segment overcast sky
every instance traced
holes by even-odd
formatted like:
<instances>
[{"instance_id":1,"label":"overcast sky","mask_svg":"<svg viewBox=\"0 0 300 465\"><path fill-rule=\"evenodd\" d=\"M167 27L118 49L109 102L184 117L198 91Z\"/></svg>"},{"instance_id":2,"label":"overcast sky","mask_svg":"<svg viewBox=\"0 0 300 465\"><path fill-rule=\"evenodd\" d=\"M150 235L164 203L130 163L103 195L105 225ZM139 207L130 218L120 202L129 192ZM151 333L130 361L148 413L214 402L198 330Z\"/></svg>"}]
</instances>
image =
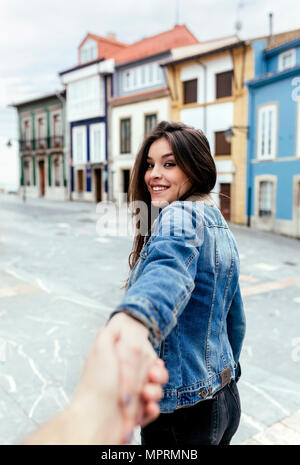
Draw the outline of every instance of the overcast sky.
<instances>
[{"instance_id":1,"label":"overcast sky","mask_svg":"<svg viewBox=\"0 0 300 465\"><path fill-rule=\"evenodd\" d=\"M234 26L238 16L243 25L240 34L241 39L267 34L269 30L268 12L274 12L274 33L291 29L300 28L300 0L150 0L146 2L139 0L69 0L64 2L55 0L1 0L0 45L0 136L15 137L15 119L12 111L5 110L6 105L56 90L61 86L56 73L74 65L77 61L77 47L87 32L103 35L112 32L116 34L118 40L128 43L137 41L144 37L153 35L172 28L177 21L187 26L200 41L232 34L236 31Z\"/></svg>"}]
</instances>

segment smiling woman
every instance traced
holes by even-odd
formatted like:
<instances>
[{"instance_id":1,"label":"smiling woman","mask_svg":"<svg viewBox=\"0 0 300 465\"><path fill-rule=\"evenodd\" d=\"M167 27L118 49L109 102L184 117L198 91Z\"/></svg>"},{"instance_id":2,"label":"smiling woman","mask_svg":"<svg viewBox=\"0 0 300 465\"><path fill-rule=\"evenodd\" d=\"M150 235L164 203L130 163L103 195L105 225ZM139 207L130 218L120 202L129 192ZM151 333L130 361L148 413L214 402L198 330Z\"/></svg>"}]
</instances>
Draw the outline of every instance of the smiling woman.
<instances>
[{"instance_id":1,"label":"smiling woman","mask_svg":"<svg viewBox=\"0 0 300 465\"><path fill-rule=\"evenodd\" d=\"M136 159L129 188L129 201L139 206L132 214L138 215L137 228L132 251L129 258L130 273L123 299L112 314L108 325L119 330L123 342L122 355L129 359L138 350L144 350L150 340L157 353L164 361L169 373L169 381L164 387L164 395L160 405L161 414L156 421L142 429L142 444L154 446L165 444L174 445L229 444L238 426L240 417L240 403L236 382L240 374L239 359L245 331L245 321L239 283L239 259L235 241L221 213L214 205L209 196L216 182L216 169L207 139L201 131L180 123L171 123L164 121L157 125L144 141ZM151 218L153 205L158 211L156 218ZM146 205L146 214L139 214Z\"/></svg>"}]
</instances>

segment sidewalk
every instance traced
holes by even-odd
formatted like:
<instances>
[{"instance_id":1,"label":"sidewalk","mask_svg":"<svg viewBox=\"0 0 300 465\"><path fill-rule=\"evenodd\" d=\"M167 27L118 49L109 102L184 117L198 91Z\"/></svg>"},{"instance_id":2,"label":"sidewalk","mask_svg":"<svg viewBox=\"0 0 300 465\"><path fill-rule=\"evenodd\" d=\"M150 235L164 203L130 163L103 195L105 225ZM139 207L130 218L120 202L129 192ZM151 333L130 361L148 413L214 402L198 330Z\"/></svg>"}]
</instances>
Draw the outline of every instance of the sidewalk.
<instances>
[{"instance_id":1,"label":"sidewalk","mask_svg":"<svg viewBox=\"0 0 300 465\"><path fill-rule=\"evenodd\" d=\"M243 442L241 445L300 445L300 409L298 411L278 422L274 424L265 430L253 436L249 439Z\"/></svg>"}]
</instances>

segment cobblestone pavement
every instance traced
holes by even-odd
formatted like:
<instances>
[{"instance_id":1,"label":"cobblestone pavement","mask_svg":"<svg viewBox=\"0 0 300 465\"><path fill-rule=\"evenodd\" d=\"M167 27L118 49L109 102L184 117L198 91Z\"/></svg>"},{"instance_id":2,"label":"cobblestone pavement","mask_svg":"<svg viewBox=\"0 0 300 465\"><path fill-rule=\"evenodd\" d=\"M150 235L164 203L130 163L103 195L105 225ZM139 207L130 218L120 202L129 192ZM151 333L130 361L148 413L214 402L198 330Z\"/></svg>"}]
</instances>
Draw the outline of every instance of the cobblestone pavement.
<instances>
[{"instance_id":1,"label":"cobblestone pavement","mask_svg":"<svg viewBox=\"0 0 300 465\"><path fill-rule=\"evenodd\" d=\"M29 200L24 204L17 196L0 197L0 444L10 444L17 441L64 406L71 396L79 376L84 360L99 327L103 326L109 313L119 302L123 293L121 287L127 275L127 262L132 240L128 233L121 236L112 235L116 224L108 219L110 235L101 234L104 224L105 211L103 205L96 212L96 205L77 202L68 203L47 201L43 199ZM242 376L238 384L242 403L242 413L240 426L232 444L300 444L300 241L231 224L238 243L241 260L241 283L247 319L247 333L241 359ZM122 218L123 231L129 230L126 214Z\"/></svg>"}]
</instances>

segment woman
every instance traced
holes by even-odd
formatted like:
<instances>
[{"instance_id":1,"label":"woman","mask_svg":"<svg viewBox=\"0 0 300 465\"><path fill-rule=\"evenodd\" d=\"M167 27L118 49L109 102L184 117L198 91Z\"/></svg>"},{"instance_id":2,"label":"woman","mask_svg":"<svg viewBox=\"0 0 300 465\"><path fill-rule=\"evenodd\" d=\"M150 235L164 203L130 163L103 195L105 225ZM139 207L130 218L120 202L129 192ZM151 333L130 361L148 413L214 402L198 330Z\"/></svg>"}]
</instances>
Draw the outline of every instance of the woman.
<instances>
[{"instance_id":1,"label":"woman","mask_svg":"<svg viewBox=\"0 0 300 465\"><path fill-rule=\"evenodd\" d=\"M245 320L239 284L239 259L235 241L221 213L213 204L209 196L216 183L216 170L207 139L202 132L180 123L161 122L145 140L137 156L129 189L129 201L138 203L139 210L138 229L129 262L131 270L126 292L122 301L111 316L110 325L119 330L123 343L122 354L130 360L130 352L138 349L148 351L148 338L159 355L164 361L169 374L169 381L164 387L164 395L160 405L161 414L157 420L142 429L142 444L155 446L159 444L180 445L229 444L238 426L240 418L240 402L236 382L240 375L239 358L245 331ZM153 207L161 210L153 223ZM148 209L142 212L144 204Z\"/></svg>"}]
</instances>

